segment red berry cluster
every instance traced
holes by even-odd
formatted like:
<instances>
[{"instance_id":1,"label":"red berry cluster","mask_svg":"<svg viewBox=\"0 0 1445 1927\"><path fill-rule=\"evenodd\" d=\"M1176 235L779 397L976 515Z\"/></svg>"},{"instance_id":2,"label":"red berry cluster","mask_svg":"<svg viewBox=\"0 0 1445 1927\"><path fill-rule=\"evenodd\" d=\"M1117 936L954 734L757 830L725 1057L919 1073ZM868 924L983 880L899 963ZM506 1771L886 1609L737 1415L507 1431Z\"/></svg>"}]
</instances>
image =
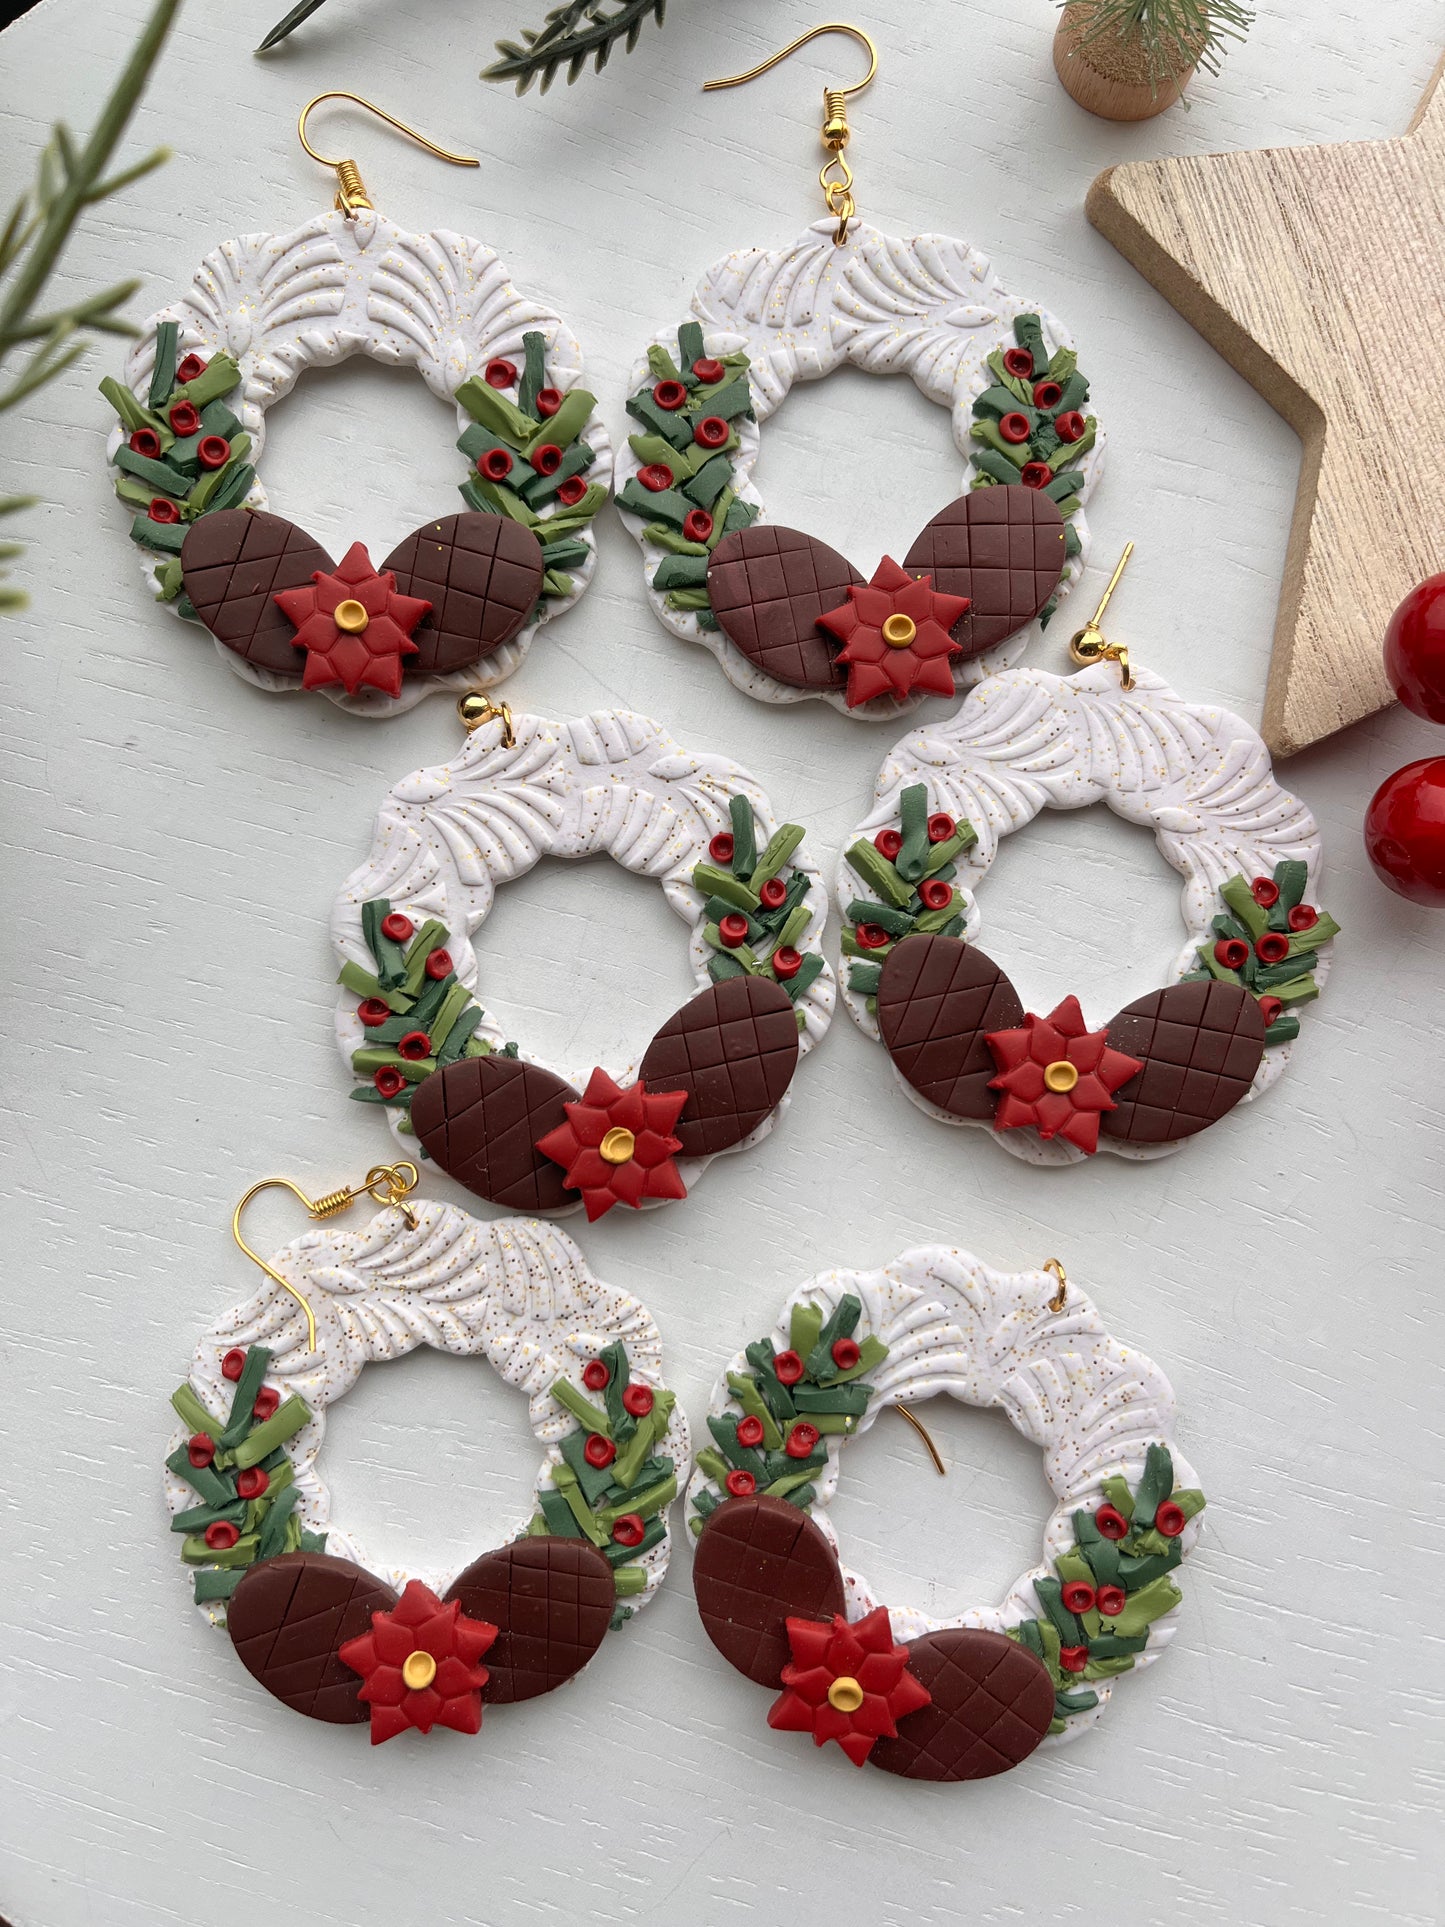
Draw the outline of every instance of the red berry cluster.
<instances>
[{"instance_id":1,"label":"red berry cluster","mask_svg":"<svg viewBox=\"0 0 1445 1927\"><path fill-rule=\"evenodd\" d=\"M1445 755L1411 761L1385 779L1367 807L1364 830L1367 854L1378 876L1392 891L1420 905L1445 909ZM1445 572L1429 577L1410 592L1395 610L1387 629L1384 647L1385 670L1397 697L1413 713L1433 723L1445 723Z\"/></svg>"}]
</instances>

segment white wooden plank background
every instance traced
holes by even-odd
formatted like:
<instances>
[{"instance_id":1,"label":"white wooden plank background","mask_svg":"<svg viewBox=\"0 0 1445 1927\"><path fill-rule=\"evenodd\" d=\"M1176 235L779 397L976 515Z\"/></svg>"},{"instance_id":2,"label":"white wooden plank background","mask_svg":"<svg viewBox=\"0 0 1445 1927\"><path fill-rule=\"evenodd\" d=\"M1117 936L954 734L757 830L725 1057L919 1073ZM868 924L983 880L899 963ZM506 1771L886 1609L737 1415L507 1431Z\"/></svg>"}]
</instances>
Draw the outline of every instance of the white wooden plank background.
<instances>
[{"instance_id":1,"label":"white wooden plank background","mask_svg":"<svg viewBox=\"0 0 1445 1927\"><path fill-rule=\"evenodd\" d=\"M580 1229L594 1266L650 1301L694 1412L721 1362L817 1266L881 1262L916 1240L957 1240L1004 1266L1057 1254L1176 1382L1183 1437L1213 1499L1178 1642L1088 1739L976 1789L915 1789L765 1729L766 1696L731 1673L699 1634L683 1554L666 1594L565 1693L488 1717L482 1741L387 1745L284 1715L190 1612L157 1492L167 1399L202 1321L252 1288L225 1221L242 1187L274 1169L329 1187L381 1152L334 1059L325 912L387 783L456 740L445 702L381 727L249 690L141 597L104 473L103 354L4 427L0 484L46 497L27 523L33 610L4 624L4 1285L0 1297L0 1909L19 1926L529 1927L529 1923L1030 1923L1260 1927L1442 1920L1439 1511L1440 951L1445 925L1375 886L1358 840L1363 803L1385 772L1445 738L1392 712L1290 765L1329 839L1328 903L1350 933L1285 1086L1170 1161L1040 1174L978 1135L929 1127L845 1018L800 1077L792 1116L759 1154L715 1166L687 1207ZM575 322L619 424L628 363L652 326L679 316L696 273L733 245L784 242L813 217L817 89L855 70L846 45L814 49L748 93L700 98L699 79L749 62L817 18L809 4L687 6L599 80L518 101L475 80L493 34L519 26L518 5L336 0L271 62L248 53L282 1L192 2L134 136L173 144L173 163L91 220L62 288L141 273L156 306L224 235L299 223L330 197L291 131L310 92L351 84L485 158L480 172L451 172L377 128L330 125L394 218L478 232ZM1053 80L1045 0L878 0L881 78L855 111L861 208L887 228L961 232L1073 325L1111 438L1090 591L1126 536L1141 542L1113 626L1182 689L1258 716L1298 455L1290 433L1086 225L1081 197L1098 168L1126 155L1389 133L1404 127L1440 49L1432 0L1299 0L1266 16L1189 113L1125 130L1083 117ZM633 544L605 518L601 576L582 610L547 633L509 694L551 714L626 702L749 764L827 856L860 813L890 733L750 703L645 611ZM326 1462L341 1505L389 1559L423 1543L456 1560L489 1544L522 1502L533 1459L521 1414L497 1383L432 1355L371 1374L335 1416ZM545 869L509 893L496 914L486 996L543 1053L613 1060L682 998L681 934L657 897L615 872ZM901 1425L855 1447L835 1516L860 1560L897 1592L943 1609L993 1595L1032 1554L1047 1506L1035 1455L990 1416L932 1413L954 1470L939 1482ZM1177 943L1172 880L1143 836L1088 814L1021 834L987 889L993 943L1033 1003L1079 989L1100 1013L1151 986ZM323 541L383 544L452 498L449 417L417 384L359 366L312 378L272 419L267 485ZM769 432L762 478L773 512L876 561L954 492L959 469L941 416L913 394L842 376L792 398ZM3 188L13 192L53 114L87 126L145 6L50 0L0 39ZM1067 620L1039 659L1062 667ZM261 1240L301 1228L278 1209Z\"/></svg>"}]
</instances>

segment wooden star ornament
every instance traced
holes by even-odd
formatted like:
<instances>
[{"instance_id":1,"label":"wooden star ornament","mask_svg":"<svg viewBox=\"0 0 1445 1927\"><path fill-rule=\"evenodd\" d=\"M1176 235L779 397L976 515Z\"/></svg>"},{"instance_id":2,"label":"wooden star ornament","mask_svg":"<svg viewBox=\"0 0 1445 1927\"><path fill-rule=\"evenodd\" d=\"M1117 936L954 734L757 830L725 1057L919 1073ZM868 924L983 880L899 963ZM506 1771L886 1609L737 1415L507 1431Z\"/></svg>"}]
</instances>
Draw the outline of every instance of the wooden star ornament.
<instances>
[{"instance_id":1,"label":"wooden star ornament","mask_svg":"<svg viewBox=\"0 0 1445 1927\"><path fill-rule=\"evenodd\" d=\"M1409 132L1393 140L1272 149L1116 165L1095 179L1086 206L1092 222L1302 436L1303 456L1266 696L1263 733L1274 755L1285 757L1386 706L1392 699L1380 656L1386 624L1397 603L1419 580L1445 567L1445 360L1437 343L1445 275L1445 92L1442 59Z\"/></svg>"}]
</instances>

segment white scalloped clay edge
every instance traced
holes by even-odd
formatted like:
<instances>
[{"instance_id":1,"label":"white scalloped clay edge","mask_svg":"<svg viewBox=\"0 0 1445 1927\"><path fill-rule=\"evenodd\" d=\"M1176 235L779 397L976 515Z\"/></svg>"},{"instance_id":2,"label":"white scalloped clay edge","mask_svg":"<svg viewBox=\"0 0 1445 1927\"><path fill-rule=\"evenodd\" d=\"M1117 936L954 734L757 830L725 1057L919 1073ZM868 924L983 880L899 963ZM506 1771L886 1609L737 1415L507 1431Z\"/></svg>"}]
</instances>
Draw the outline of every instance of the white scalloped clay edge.
<instances>
[{"instance_id":1,"label":"white scalloped clay edge","mask_svg":"<svg viewBox=\"0 0 1445 1927\"><path fill-rule=\"evenodd\" d=\"M1310 892L1317 902L1323 852L1318 825L1305 803L1277 783L1267 747L1250 724L1224 707L1185 702L1156 673L1136 667L1133 690L1124 692L1116 666L1106 662L1066 677L1031 668L1005 670L972 691L954 716L916 730L896 744L879 771L871 811L846 839L836 877L840 914L863 887L845 858L848 846L898 822L902 789L926 783L932 806L973 824L979 840L956 860L966 940L987 946L975 890L994 864L1001 840L1047 809L1069 810L1102 801L1115 815L1151 830L1163 858L1185 879L1180 901L1187 939L1164 973L1163 984L1176 982L1197 965L1196 951L1222 908L1217 889L1234 874L1267 875L1285 858L1307 863ZM1059 1138L1046 1142L1029 1128L992 1133L1009 1152L1039 1166L1082 1162L1087 1154ZM1251 1102L1283 1075L1294 1045L1268 1047L1244 1103ZM1143 1147L1101 1134L1098 1149L1138 1161L1169 1155L1188 1141ZM851 1017L866 1034L879 1041L878 1019L844 972L843 993ZM942 1122L993 1130L988 1121L953 1118L911 1087L890 1060L890 1068L912 1103ZM1322 989L1330 971L1330 945L1317 952L1316 980ZM1102 1024L1113 1013L1085 1010L1086 1021Z\"/></svg>"},{"instance_id":2,"label":"white scalloped clay edge","mask_svg":"<svg viewBox=\"0 0 1445 1927\"><path fill-rule=\"evenodd\" d=\"M303 1295L316 1321L316 1348L309 1347L306 1315L295 1297L274 1282L220 1316L196 1345L188 1382L196 1397L219 1418L229 1409L233 1388L222 1376L221 1362L229 1348L261 1345L271 1349L267 1380L305 1400L315 1416L285 1447L293 1462L302 1523L308 1531L327 1534L327 1553L356 1563L400 1590L419 1577L440 1597L463 1568L491 1548L479 1544L456 1571L381 1566L369 1558L357 1538L332 1522L330 1494L318 1467L328 1407L352 1388L366 1365L398 1358L423 1345L459 1358L480 1358L528 1399L528 1423L544 1451L536 1487L550 1486L552 1468L563 1462L559 1441L578 1427L576 1417L549 1392L558 1377L566 1377L583 1396L582 1369L608 1343L623 1342L633 1378L664 1390L661 1335L651 1315L635 1296L594 1277L577 1245L554 1225L522 1217L479 1222L455 1205L413 1199L414 1230L398 1207L385 1208L360 1229L318 1228L300 1236L269 1262ZM646 1574L645 1590L623 1602L637 1612L662 1585L670 1553L671 1531L634 1563ZM692 1458L689 1425L679 1402L657 1451L674 1459L681 1489ZM196 1503L191 1487L167 1468L164 1493L172 1516ZM198 1607L210 1624L225 1624L224 1601ZM503 1546L524 1533L534 1505L496 1543ZM170 1437L167 1455L185 1443L183 1426Z\"/></svg>"},{"instance_id":3,"label":"white scalloped clay edge","mask_svg":"<svg viewBox=\"0 0 1445 1927\"><path fill-rule=\"evenodd\" d=\"M791 1293L771 1334L776 1351L789 1347L791 1312L799 1304L817 1304L827 1317L850 1292L864 1307L855 1337L877 1336L890 1350L869 1379L875 1389L853 1437L866 1433L883 1410L945 1394L971 1406L1002 1410L1019 1433L1044 1451L1044 1472L1057 1501L1044 1532L1042 1558L1014 1581L998 1606L976 1606L942 1618L880 1596L863 1575L843 1565L847 1618L851 1623L886 1605L896 1641L946 1629L971 1628L1002 1632L1043 1614L1033 1582L1053 1576L1052 1560L1075 1544L1073 1513L1104 1503L1102 1480L1116 1473L1137 1484L1149 1444L1162 1444L1171 1452L1177 1486L1198 1487L1199 1479L1174 1443L1175 1398L1159 1366L1109 1334L1093 1301L1070 1280L1063 1310L1049 1310L1059 1283L1049 1271L998 1272L959 1247L928 1245L912 1248L878 1270L829 1269ZM845 1438L825 1437L829 1465L814 1481L818 1495L807 1511L843 1559L827 1509L836 1493ZM1154 1620L1131 1673L1153 1665L1174 1637L1181 1607ZM1101 1718L1118 1680L1090 1681L1100 1705L1070 1718L1052 1743L1062 1744ZM745 1352L739 1352L715 1384L707 1410L714 1418L735 1410L726 1375L751 1370ZM696 1468L687 1492L688 1517L696 1494L712 1486L706 1473ZM1186 1557L1198 1543L1200 1520L1188 1522L1180 1541Z\"/></svg>"},{"instance_id":4,"label":"white scalloped clay edge","mask_svg":"<svg viewBox=\"0 0 1445 1927\"><path fill-rule=\"evenodd\" d=\"M1012 322L1018 314L1037 313L1048 350L1076 345L1062 322L1039 304L1006 292L985 255L957 239L931 234L901 239L856 222L841 249L833 241L836 222L824 218L785 248L738 250L710 266L693 291L688 317L702 322L708 354L748 353L756 420L741 422L734 480L739 498L763 510L763 499L751 478L760 450L761 429L797 381L819 379L848 364L878 375L907 374L926 399L949 409L954 443L966 464L960 492L968 490L976 446L970 435L973 401L995 379L985 365L989 352L1014 345ZM642 549L647 595L658 618L671 633L713 652L731 682L756 700L785 705L820 699L854 720L885 723L916 708L923 698L876 699L849 710L844 692L807 690L782 683L758 667L720 630L704 630L693 612L674 611L651 586L653 567L642 518L621 510L622 520ZM1102 472L1105 434L1100 424L1095 445L1084 458L1080 507L1071 519L1082 548L1066 565L1058 593L1062 599L1087 563L1090 539L1084 507ZM958 666L956 678L961 689L1018 660L1041 631L1036 621L992 651ZM640 464L624 436L616 454L618 492L637 474ZM650 376L645 353L633 367L630 394ZM676 329L659 331L653 342L675 350ZM918 530L893 537L906 548Z\"/></svg>"},{"instance_id":5,"label":"white scalloped clay edge","mask_svg":"<svg viewBox=\"0 0 1445 1927\"><path fill-rule=\"evenodd\" d=\"M259 475L267 409L288 394L305 371L362 354L385 365L415 370L438 397L451 404L457 388L498 355L521 360L523 333L536 330L546 336L549 376L563 390L582 381L582 348L572 329L549 308L517 290L495 252L475 239L443 230L413 235L373 210L350 217L333 210L284 235L252 234L226 240L204 258L187 293L150 316L125 366L124 381L144 401L154 364L156 327L167 320L180 324L179 354L229 352L241 368L242 384L226 401L252 439L251 461L259 474L243 505L261 511L269 502ZM406 678L399 699L368 688L349 696L337 685L318 692L351 713L379 718L406 711L432 692L495 687L518 668L540 627L581 600L596 568L596 535L590 526L579 532L589 554L576 568L574 595L544 602L540 614L508 642L470 668L440 676ZM267 691L299 691L302 678L257 668L212 637L216 652L233 672ZM595 408L583 436L597 457L589 478L610 486L612 464L611 436ZM139 550L141 576L154 593L155 555ZM121 444L118 427L108 441L108 456ZM458 482L465 477L465 459L458 454ZM459 429L472 418L456 407Z\"/></svg>"},{"instance_id":6,"label":"white scalloped clay edge","mask_svg":"<svg viewBox=\"0 0 1445 1927\"><path fill-rule=\"evenodd\" d=\"M712 836L729 828L729 799L746 795L755 813L759 850L781 825L755 778L726 758L685 750L657 723L630 711L601 711L566 723L514 714L515 747L505 748L490 725L473 732L449 762L414 772L393 786L377 814L370 855L348 878L332 908L331 935L340 959L373 968L361 925L362 903L383 896L418 922L435 917L449 930L448 948L459 979L484 1008L478 1034L500 1049L509 1039L487 1011L471 937L489 913L498 887L525 874L545 856L570 860L605 853L625 869L659 883L671 910L689 925L693 994L710 986L703 897L691 880ZM828 965L797 1001L800 1057L819 1043L831 1020L836 994L834 975ZM796 947L816 949L828 914L823 874L800 846L791 863L809 877L810 920ZM771 1114L732 1150L676 1161L688 1192L712 1159L755 1146L766 1137L791 1101L788 1091ZM337 1005L336 1038L346 1066L364 1039L355 997L343 991ZM644 1038L629 1065L609 1072L624 1086L633 1081L650 1038ZM592 1066L551 1067L577 1090L584 1089ZM389 1111L388 1121L399 1146L416 1148ZM520 1039L527 1062L544 1063Z\"/></svg>"}]
</instances>

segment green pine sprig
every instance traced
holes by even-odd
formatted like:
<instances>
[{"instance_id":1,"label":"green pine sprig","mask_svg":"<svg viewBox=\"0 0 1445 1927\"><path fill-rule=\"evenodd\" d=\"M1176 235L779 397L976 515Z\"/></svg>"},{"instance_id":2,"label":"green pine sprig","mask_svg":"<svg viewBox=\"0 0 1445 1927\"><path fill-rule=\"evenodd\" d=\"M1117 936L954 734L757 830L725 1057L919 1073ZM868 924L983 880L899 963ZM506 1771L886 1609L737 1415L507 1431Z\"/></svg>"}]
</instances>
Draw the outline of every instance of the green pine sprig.
<instances>
[{"instance_id":1,"label":"green pine sprig","mask_svg":"<svg viewBox=\"0 0 1445 1927\"><path fill-rule=\"evenodd\" d=\"M86 210L116 194L167 160L164 147L111 175L106 170L140 100L181 0L159 0L88 138L80 146L64 125L57 122L39 156L34 186L17 199L0 233L0 412L12 408L71 367L97 334L133 334L134 328L118 311L141 284L130 279L64 306L43 307L44 290ZM25 605L23 591L0 586L0 610L14 610ZM14 496L0 499L0 518L33 505L34 497ZM21 552L18 543L0 543L0 561L11 561ZM13 371L4 365L18 353L20 361Z\"/></svg>"},{"instance_id":2,"label":"green pine sprig","mask_svg":"<svg viewBox=\"0 0 1445 1927\"><path fill-rule=\"evenodd\" d=\"M540 91L545 93L565 65L569 86L577 80L591 58L594 72L601 72L619 42L629 54L635 47L643 25L650 15L661 26L664 20L666 0L623 0L613 13L604 12L604 0L571 0L548 14L542 31L522 30L522 42L497 41L498 60L482 71L482 78L492 80L514 79L518 95L527 92L535 80L540 82Z\"/></svg>"},{"instance_id":3,"label":"green pine sprig","mask_svg":"<svg viewBox=\"0 0 1445 1927\"><path fill-rule=\"evenodd\" d=\"M1195 66L1217 75L1229 41L1243 41L1254 20L1254 10L1237 0L1089 0L1087 18L1077 44L1082 48L1099 39L1136 40L1146 56L1151 87L1156 93L1163 84L1185 80ZM1059 0L1060 5L1069 5L1072 0Z\"/></svg>"}]
</instances>

